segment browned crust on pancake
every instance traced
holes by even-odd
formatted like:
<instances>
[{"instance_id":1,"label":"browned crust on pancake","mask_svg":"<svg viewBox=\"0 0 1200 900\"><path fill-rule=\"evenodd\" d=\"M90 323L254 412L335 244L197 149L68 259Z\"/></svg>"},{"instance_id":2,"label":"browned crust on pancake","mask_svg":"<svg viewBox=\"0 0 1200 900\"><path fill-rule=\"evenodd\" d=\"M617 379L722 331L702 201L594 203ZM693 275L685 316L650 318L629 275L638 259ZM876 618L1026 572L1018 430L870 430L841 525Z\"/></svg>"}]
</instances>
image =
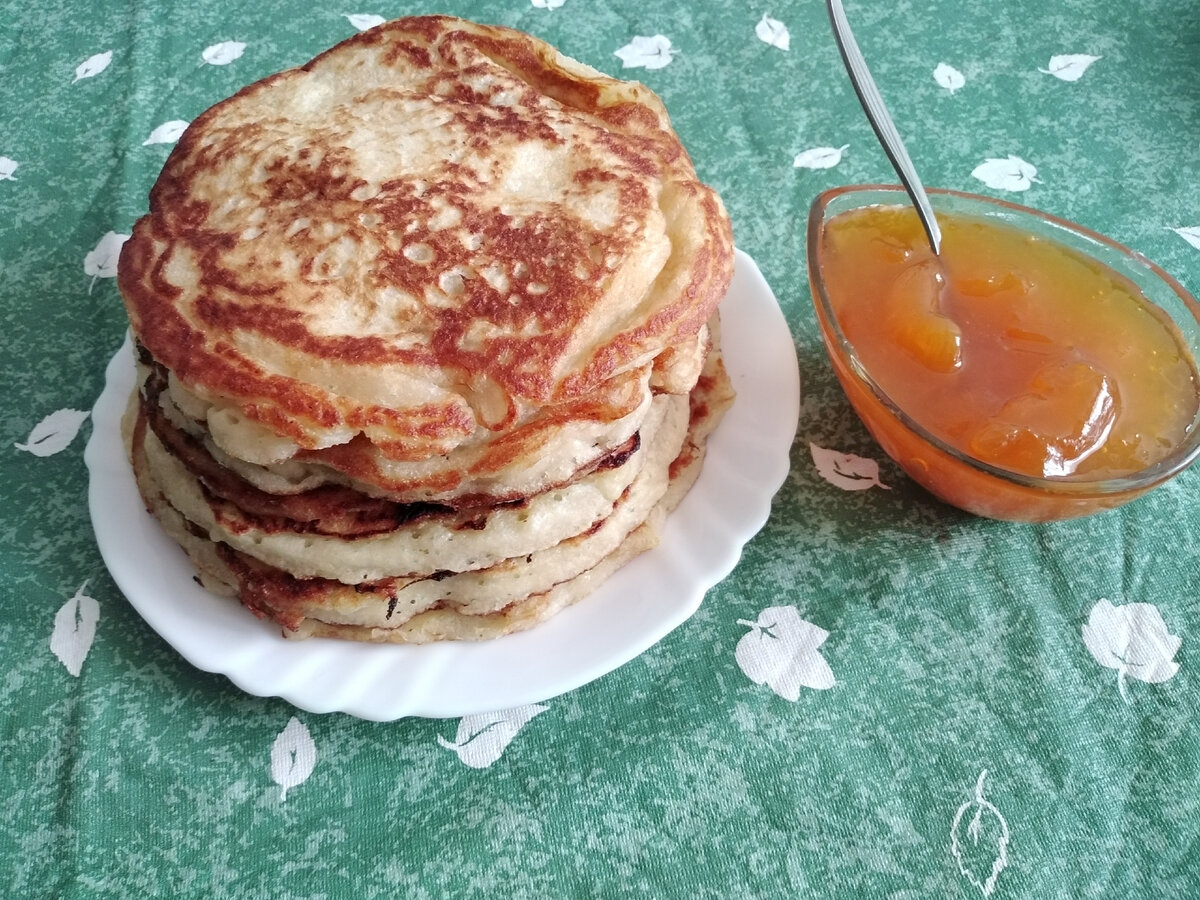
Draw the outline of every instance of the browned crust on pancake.
<instances>
[{"instance_id":1,"label":"browned crust on pancake","mask_svg":"<svg viewBox=\"0 0 1200 900\"><path fill-rule=\"evenodd\" d=\"M290 494L273 494L260 490L217 462L199 440L171 425L157 401L167 385L164 371L152 365L139 395L144 421L166 449L200 481L213 508L224 524L229 526L246 521L265 531L290 530L300 533L329 534L356 537L378 534L427 518L455 516L466 529L497 505L519 505L529 498L525 496L458 496L453 503L403 502L369 496L348 486L326 485ZM625 464L640 446L640 433L636 433L623 444L577 471L572 480ZM220 514L225 507L237 510L237 516Z\"/></svg>"},{"instance_id":2,"label":"browned crust on pancake","mask_svg":"<svg viewBox=\"0 0 1200 900\"><path fill-rule=\"evenodd\" d=\"M484 606L485 612L465 613L455 604L429 596L416 611L406 603L404 590L422 582L438 582L456 573L445 571L422 577L391 577L350 585L319 577L300 578L220 542L214 543L206 532L181 518L160 493L146 463L142 442L153 418L147 404L134 398L127 438L139 487L151 513L159 516L192 557L207 587L236 595L242 604L259 617L277 623L289 637L321 636L380 642L420 642L450 638L484 639L534 626L597 587L619 565L655 544L663 519L684 496L699 473L707 440L733 399L733 390L718 353L711 353L690 401L688 434L669 468L670 485L648 519L626 536L610 556L547 591L511 601L506 605ZM339 610L346 602L377 604L376 618L396 625L358 625L339 618ZM563 543L587 540L588 531Z\"/></svg>"},{"instance_id":3,"label":"browned crust on pancake","mask_svg":"<svg viewBox=\"0 0 1200 900\"><path fill-rule=\"evenodd\" d=\"M449 450L480 428L477 412L459 398L397 408L344 396L305 379L271 371L241 346L245 339L264 340L340 366L402 364L460 384L465 397L482 384L495 385L507 399L507 412L484 425L498 438L493 453L477 463L485 471L536 449L541 432L577 415L613 419L629 408L629 366L695 335L716 307L732 272L732 245L727 217L714 192L700 184L659 100L646 88L579 71L547 45L512 30L434 16L397 20L356 36L302 66L255 83L196 118L177 144L150 195L150 213L138 221L122 253L118 279L136 335L187 386L235 401L245 416L307 449L327 452L321 428L360 433L390 459L417 459ZM322 281L321 256L336 240L351 239L373 261L343 288L324 284L313 292L346 290L348 304L390 288L417 297L425 341L399 342L378 334L317 334L306 324L305 297L274 276L277 260L250 256L238 236L217 226L222 213L193 189L197 177L224 166L235 176L240 150L250 141L289 136L287 119L224 124L226 113L248 103L267 110L271 89L311 74L355 51L374 49L386 59L433 66L437 110L466 127L481 154L494 135L562 143L552 124L564 115L644 181L596 166L575 172L577 186L617 180L621 200L617 223L600 235L574 217L559 218L548 209L471 208L479 173L448 162L445 179L431 185L402 171L378 186L356 177L334 134L315 152L281 146L253 162L269 175L262 200L295 216L340 205L337 236L330 238L300 231L295 237L306 261L301 276ZM646 318L631 318L581 366L560 369L573 337L599 297L605 257L621 257L640 237L637 229L645 211L664 202L647 191L657 181L706 231L702 247L689 257L685 286ZM511 303L481 277L467 279L457 303L439 307L420 300L429 269L405 255L404 227L434 217L441 202L466 210L463 229L479 235L489 248L526 266L523 278L546 288L534 302ZM526 87L511 106L497 106L464 76L494 72L496 65L519 76ZM181 293L167 273L184 252L199 268L201 295L189 299L191 320L180 312ZM451 231L420 234L445 269L472 260ZM522 405L562 405L555 415L531 431L509 432ZM350 441L334 452L337 468L369 479L362 443ZM500 335L481 343L470 340L481 321L494 325ZM550 115L547 96L560 104Z\"/></svg>"},{"instance_id":4,"label":"browned crust on pancake","mask_svg":"<svg viewBox=\"0 0 1200 900\"><path fill-rule=\"evenodd\" d=\"M611 422L632 414L643 402L641 377L639 372L630 372L602 386L594 393L543 408L536 416L516 427L495 436L465 470L448 471L437 476L406 479L389 478L377 465L372 454L367 452L371 442L361 434L347 443L316 450L300 450L295 456L296 460L317 462L334 469L356 480L396 494L420 491L432 493L457 493L458 486L470 478L502 470L520 460L533 457L552 440L558 430L582 421ZM385 457L401 461L422 459L425 453L413 451L407 441L376 441L373 446L379 449ZM493 492L492 497L503 500L503 494Z\"/></svg>"},{"instance_id":5,"label":"browned crust on pancake","mask_svg":"<svg viewBox=\"0 0 1200 900\"><path fill-rule=\"evenodd\" d=\"M477 530L483 528L491 511L501 508L519 508L528 502L525 497L479 505L452 505L418 502L404 503L372 497L345 486L326 485L293 494L277 495L262 491L216 463L200 442L170 425L155 406L143 398L141 411L151 430L171 455L177 458L200 483L209 506L221 526L239 534L252 528L265 533L289 532L299 534L328 535L351 539L383 534L423 521L437 519L458 530ZM624 445L579 473L579 477L624 465L639 448L640 438L636 432Z\"/></svg>"},{"instance_id":6,"label":"browned crust on pancake","mask_svg":"<svg viewBox=\"0 0 1200 900\"><path fill-rule=\"evenodd\" d=\"M644 86L608 78L518 31L439 16L400 19L355 36L300 67L263 79L197 117L174 148L121 255L118 279L139 348L142 382L129 418L132 463L147 506L192 559L205 586L231 594L294 637L318 634L374 641L481 639L529 627L576 600L657 539L662 520L697 476L709 433L732 398L715 334L715 310L733 275L733 235L720 198L699 181L659 99Z\"/></svg>"}]
</instances>

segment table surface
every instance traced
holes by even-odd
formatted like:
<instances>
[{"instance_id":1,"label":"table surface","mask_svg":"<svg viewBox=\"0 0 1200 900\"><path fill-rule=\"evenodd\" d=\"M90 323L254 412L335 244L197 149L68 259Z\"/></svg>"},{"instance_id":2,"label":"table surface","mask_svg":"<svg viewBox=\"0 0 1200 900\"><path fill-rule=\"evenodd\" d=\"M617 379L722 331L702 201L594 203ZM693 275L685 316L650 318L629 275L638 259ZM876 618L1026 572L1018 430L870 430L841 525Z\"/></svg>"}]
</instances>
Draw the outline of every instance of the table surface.
<instances>
[{"instance_id":1,"label":"table surface","mask_svg":"<svg viewBox=\"0 0 1200 900\"><path fill-rule=\"evenodd\" d=\"M603 71L644 81L663 97L702 177L724 196L740 247L760 264L792 332L804 388L790 471L766 525L693 617L641 656L590 684L509 716L374 723L253 696L188 664L137 616L106 572L89 521L84 453L93 405L127 326L106 250L145 211L147 193L183 123L251 81L304 61L379 17L436 11L414 3L106 3L20 3L0 26L0 436L0 656L0 861L13 897L619 897L1192 897L1200 895L1200 733L1194 635L1200 635L1200 471L1193 470L1128 507L1084 520L1031 527L972 518L934 501L884 457L847 405L820 347L805 276L804 221L815 194L834 185L894 180L841 67L822 4L663 0L445 0L436 10L525 29ZM1200 15L1184 0L1096 3L1085 0L848 4L849 18L926 183L1010 199L1077 221L1147 254L1194 292L1200 291ZM878 484L856 492L822 475L826 450L878 466ZM793 661L794 681L758 680L737 647L755 640ZM495 741L467 740L490 721Z\"/></svg>"}]
</instances>

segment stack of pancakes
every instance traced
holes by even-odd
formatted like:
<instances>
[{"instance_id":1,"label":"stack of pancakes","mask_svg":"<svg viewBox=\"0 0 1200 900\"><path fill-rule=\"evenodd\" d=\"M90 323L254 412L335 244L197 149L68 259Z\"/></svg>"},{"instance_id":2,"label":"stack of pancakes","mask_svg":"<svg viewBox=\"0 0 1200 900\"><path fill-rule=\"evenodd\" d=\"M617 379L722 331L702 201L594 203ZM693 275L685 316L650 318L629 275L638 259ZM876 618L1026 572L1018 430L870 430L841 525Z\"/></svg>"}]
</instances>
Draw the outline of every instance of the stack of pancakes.
<instances>
[{"instance_id":1,"label":"stack of pancakes","mask_svg":"<svg viewBox=\"0 0 1200 900\"><path fill-rule=\"evenodd\" d=\"M139 380L126 421L126 439L146 506L190 556L207 588L232 595L294 637L317 635L400 642L487 638L529 627L585 595L622 564L655 543L663 519L696 478L708 435L733 397L719 352L716 310L733 273L729 222L717 194L699 182L657 96L641 85L610 79L520 32L443 17L417 17L386 23L342 43L303 66L253 84L194 120L169 158L120 257L119 280L135 339Z\"/></svg>"}]
</instances>

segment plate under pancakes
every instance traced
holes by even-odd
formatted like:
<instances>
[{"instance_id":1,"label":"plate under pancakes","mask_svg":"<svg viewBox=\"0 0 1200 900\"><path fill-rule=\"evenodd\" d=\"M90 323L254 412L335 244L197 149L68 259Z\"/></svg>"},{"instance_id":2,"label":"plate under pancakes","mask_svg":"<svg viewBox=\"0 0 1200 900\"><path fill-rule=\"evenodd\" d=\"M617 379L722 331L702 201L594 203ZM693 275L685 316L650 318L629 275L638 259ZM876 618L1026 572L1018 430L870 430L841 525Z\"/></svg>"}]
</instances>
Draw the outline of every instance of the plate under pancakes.
<instances>
[{"instance_id":1,"label":"plate under pancakes","mask_svg":"<svg viewBox=\"0 0 1200 900\"><path fill-rule=\"evenodd\" d=\"M708 436L734 397L722 363L715 309L733 273L729 222L717 194L699 182L659 100L643 86L606 77L520 32L433 16L396 20L348 40L303 66L253 84L195 119L171 155L120 258L119 283L135 334L141 376L128 421L128 449L145 506L190 556L205 584L279 624L288 637L331 636L385 643L491 638L529 627L579 599L657 540L663 521L697 477Z\"/></svg>"},{"instance_id":2,"label":"plate under pancakes","mask_svg":"<svg viewBox=\"0 0 1200 900\"><path fill-rule=\"evenodd\" d=\"M274 624L248 617L243 607L200 587L187 557L151 516L146 515L121 440L119 423L135 382L134 361L128 342L109 362L104 389L91 414L94 427L84 455L89 473L89 506L98 545L110 574L139 617L193 667L226 677L238 688L256 696L278 697L314 714L338 711L370 720L389 721L405 716L460 716L540 702L593 681L638 656L694 614L707 590L727 575L737 561L743 544L767 521L772 497L787 476L799 409L799 382L795 350L786 321L754 261L740 252L734 280L721 309L725 315L722 345L738 399L708 443L705 464L697 482L665 524L661 543L621 568L592 594L533 629L491 641L460 641L402 645L333 640L285 641ZM180 670L181 683L196 685Z\"/></svg>"}]
</instances>

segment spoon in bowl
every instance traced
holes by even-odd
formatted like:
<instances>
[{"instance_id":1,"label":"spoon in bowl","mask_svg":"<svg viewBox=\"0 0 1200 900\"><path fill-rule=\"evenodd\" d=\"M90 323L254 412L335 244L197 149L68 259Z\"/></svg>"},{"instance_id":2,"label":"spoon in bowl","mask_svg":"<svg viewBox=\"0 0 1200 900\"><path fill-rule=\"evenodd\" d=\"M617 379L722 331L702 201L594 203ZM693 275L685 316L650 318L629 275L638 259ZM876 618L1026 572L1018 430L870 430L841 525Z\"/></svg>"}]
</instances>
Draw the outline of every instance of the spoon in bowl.
<instances>
[{"instance_id":1,"label":"spoon in bowl","mask_svg":"<svg viewBox=\"0 0 1200 900\"><path fill-rule=\"evenodd\" d=\"M825 0L838 47L852 84L870 123L888 158L913 202L934 255L940 255L941 230L925 190L858 47L845 14L841 0Z\"/></svg>"}]
</instances>

